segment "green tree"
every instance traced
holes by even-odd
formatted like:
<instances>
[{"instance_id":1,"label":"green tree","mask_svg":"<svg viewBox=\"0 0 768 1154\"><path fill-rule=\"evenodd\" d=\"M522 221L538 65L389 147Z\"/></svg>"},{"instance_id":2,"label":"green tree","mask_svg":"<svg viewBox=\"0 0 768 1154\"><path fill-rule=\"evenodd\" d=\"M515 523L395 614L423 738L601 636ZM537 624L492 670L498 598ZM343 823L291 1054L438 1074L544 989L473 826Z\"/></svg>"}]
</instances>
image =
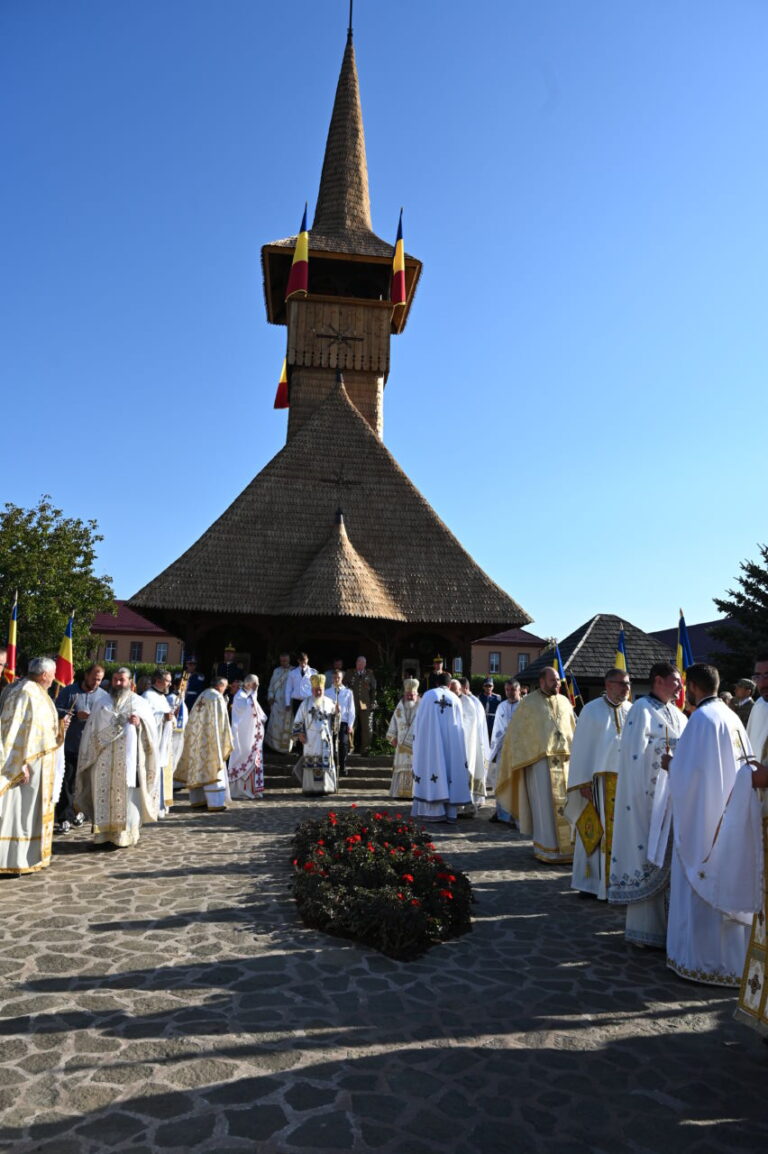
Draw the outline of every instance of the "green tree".
<instances>
[{"instance_id":1,"label":"green tree","mask_svg":"<svg viewBox=\"0 0 768 1154\"><path fill-rule=\"evenodd\" d=\"M74 611L73 650L75 665L81 666L93 641L89 631L95 614L115 610L111 577L95 575L96 546L103 538L97 531L97 522L65 517L62 510L55 508L49 495L43 494L35 508L27 510L8 502L0 514L0 631L5 637L15 594L18 590L17 643L20 669L32 656L57 654L70 612Z\"/></svg>"},{"instance_id":2,"label":"green tree","mask_svg":"<svg viewBox=\"0 0 768 1154\"><path fill-rule=\"evenodd\" d=\"M728 617L729 621L711 628L711 634L730 652L724 652L718 659L717 664L725 681L751 675L755 653L768 651L768 546L758 545L760 562L746 560L740 563L740 574L736 579L736 588L728 589L723 598L714 598L714 602L719 611Z\"/></svg>"}]
</instances>

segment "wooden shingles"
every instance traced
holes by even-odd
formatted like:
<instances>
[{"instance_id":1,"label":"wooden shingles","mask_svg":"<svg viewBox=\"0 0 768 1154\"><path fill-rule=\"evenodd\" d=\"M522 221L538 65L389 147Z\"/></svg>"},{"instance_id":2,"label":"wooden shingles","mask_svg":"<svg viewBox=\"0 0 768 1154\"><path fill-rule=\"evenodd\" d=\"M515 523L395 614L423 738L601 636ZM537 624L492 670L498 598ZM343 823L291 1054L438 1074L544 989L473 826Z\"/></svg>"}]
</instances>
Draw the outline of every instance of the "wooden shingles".
<instances>
[{"instance_id":1,"label":"wooden shingles","mask_svg":"<svg viewBox=\"0 0 768 1154\"><path fill-rule=\"evenodd\" d=\"M299 592L304 612L319 615L338 614L394 620L511 626L529 623L527 613L482 571L435 513L348 398L341 383L294 436L190 549L130 599L134 608L280 616L296 610ZM333 563L338 563L340 585L333 602L326 587L334 578ZM333 535L337 508L344 510L344 533Z\"/></svg>"}]
</instances>

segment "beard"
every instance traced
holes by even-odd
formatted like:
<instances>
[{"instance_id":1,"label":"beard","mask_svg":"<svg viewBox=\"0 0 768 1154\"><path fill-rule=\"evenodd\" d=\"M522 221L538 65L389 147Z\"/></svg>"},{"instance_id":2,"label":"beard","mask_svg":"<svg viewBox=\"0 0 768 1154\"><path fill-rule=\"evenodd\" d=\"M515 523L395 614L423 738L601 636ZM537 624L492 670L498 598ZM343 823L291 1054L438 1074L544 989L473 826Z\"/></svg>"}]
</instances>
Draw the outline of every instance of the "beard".
<instances>
[{"instance_id":1,"label":"beard","mask_svg":"<svg viewBox=\"0 0 768 1154\"><path fill-rule=\"evenodd\" d=\"M110 686L110 694L117 711L121 711L123 707L127 706L131 697L131 690L123 687Z\"/></svg>"}]
</instances>

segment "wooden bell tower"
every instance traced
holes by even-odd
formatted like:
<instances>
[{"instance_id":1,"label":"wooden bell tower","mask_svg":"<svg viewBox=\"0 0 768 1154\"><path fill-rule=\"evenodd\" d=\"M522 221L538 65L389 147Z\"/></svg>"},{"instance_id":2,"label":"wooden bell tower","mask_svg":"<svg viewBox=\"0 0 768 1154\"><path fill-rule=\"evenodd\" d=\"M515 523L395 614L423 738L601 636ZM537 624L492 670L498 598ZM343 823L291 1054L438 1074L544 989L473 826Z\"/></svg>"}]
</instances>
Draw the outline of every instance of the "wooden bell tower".
<instances>
[{"instance_id":1,"label":"wooden bell tower","mask_svg":"<svg viewBox=\"0 0 768 1154\"><path fill-rule=\"evenodd\" d=\"M263 246L262 256L267 314L270 323L287 325L287 356L289 400L288 442L332 391L339 371L343 373L347 395L379 437L383 439L383 394L389 371L389 345L391 334L403 331L421 268L419 260L405 255L406 305L394 310L389 300L390 280L394 247L372 231L365 141L351 26L349 28L326 146L314 221L309 233L308 290L307 298L284 301L296 237L291 237Z\"/></svg>"}]
</instances>

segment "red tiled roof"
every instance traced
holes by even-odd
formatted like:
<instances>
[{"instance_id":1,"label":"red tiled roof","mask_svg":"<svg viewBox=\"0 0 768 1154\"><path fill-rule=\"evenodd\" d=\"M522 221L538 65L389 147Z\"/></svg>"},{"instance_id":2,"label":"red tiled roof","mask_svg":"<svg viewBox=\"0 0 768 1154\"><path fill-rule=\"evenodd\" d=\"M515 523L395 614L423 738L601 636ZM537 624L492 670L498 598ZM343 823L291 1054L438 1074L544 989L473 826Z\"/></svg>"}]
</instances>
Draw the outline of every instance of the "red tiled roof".
<instances>
[{"instance_id":1,"label":"red tiled roof","mask_svg":"<svg viewBox=\"0 0 768 1154\"><path fill-rule=\"evenodd\" d=\"M536 636L523 629L513 628L474 640L472 644L524 645L541 647L547 645L547 640Z\"/></svg>"},{"instance_id":2,"label":"red tiled roof","mask_svg":"<svg viewBox=\"0 0 768 1154\"><path fill-rule=\"evenodd\" d=\"M115 600L118 610L116 615L105 613L98 614L94 619L90 631L95 634L109 635L131 633L144 633L154 635L168 635L166 630L154 624L129 607L125 600Z\"/></svg>"}]
</instances>

